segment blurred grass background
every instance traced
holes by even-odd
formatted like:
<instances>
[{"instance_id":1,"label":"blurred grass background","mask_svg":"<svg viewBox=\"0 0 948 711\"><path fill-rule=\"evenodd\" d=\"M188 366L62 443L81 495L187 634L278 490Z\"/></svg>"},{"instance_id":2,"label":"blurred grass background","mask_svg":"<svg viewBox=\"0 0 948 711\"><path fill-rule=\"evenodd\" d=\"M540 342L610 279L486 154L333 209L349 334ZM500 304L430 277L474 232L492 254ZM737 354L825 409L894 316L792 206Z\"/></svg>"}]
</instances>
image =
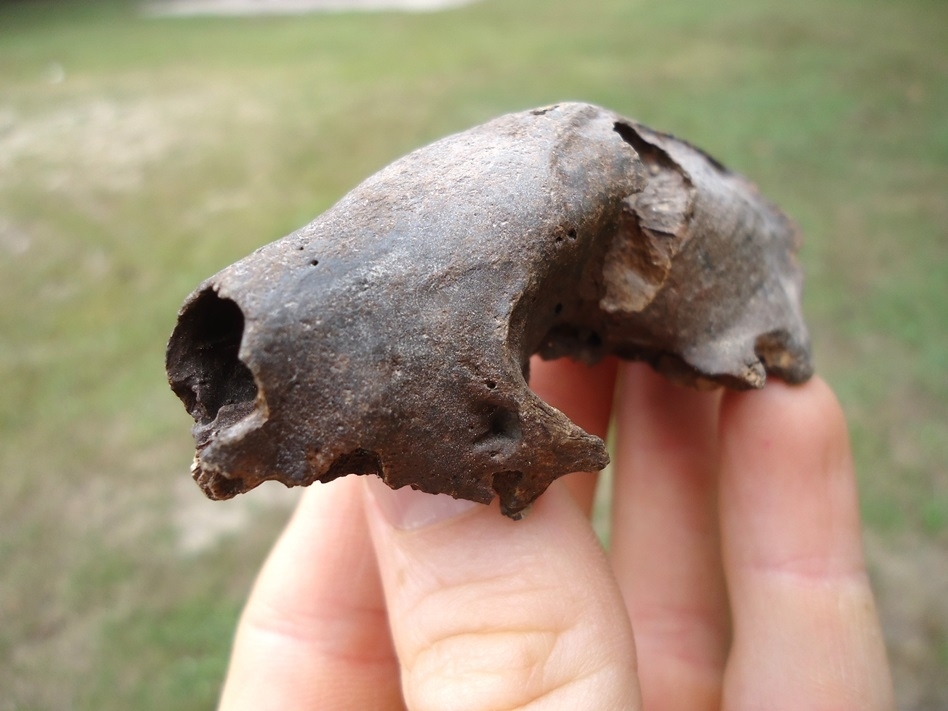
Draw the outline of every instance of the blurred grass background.
<instances>
[{"instance_id":1,"label":"blurred grass background","mask_svg":"<svg viewBox=\"0 0 948 711\"><path fill-rule=\"evenodd\" d=\"M307 222L359 181L409 149L499 114L565 99L592 101L685 137L751 178L800 222L806 235L807 307L820 372L834 385L848 412L858 461L867 545L903 710L948 708L948 72L948 5L940 0L665 0L493 0L434 14L344 14L257 18L144 19L127 1L51 2L0 2L0 562L0 709L207 709L214 704L237 615L253 575L285 516L288 498L276 490L222 504L205 503L187 475L191 457L190 420L165 384L163 348L182 299L199 281L260 245Z\"/></svg>"}]
</instances>

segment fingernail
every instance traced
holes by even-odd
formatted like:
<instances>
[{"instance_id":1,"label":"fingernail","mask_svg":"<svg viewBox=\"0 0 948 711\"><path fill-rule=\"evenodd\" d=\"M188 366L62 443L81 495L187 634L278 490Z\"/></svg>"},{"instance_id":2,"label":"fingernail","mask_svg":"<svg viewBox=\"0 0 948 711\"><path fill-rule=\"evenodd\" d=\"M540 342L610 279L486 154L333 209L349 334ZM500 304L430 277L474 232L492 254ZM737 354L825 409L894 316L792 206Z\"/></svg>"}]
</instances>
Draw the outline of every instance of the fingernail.
<instances>
[{"instance_id":1,"label":"fingernail","mask_svg":"<svg viewBox=\"0 0 948 711\"><path fill-rule=\"evenodd\" d=\"M400 530L414 530L429 526L460 516L479 505L475 502L459 499L443 494L434 495L415 490L408 486L396 490L390 489L379 477L367 476L366 482L383 516L390 525Z\"/></svg>"}]
</instances>

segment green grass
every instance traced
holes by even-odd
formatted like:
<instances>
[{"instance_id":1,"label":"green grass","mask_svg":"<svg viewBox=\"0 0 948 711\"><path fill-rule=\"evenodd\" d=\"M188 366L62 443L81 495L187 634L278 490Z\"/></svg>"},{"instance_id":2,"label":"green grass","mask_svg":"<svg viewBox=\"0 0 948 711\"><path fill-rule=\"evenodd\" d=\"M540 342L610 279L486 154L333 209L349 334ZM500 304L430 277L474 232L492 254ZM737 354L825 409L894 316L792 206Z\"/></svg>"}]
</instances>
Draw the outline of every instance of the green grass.
<instances>
[{"instance_id":1,"label":"green grass","mask_svg":"<svg viewBox=\"0 0 948 711\"><path fill-rule=\"evenodd\" d=\"M0 698L0 709L206 708L213 704L239 605L280 520L280 511L253 515L251 527L198 553L182 554L175 519L190 458L189 420L164 382L163 347L181 300L200 280L254 248L305 223L372 171L424 142L508 111L565 99L590 100L688 138L750 177L800 221L806 235L807 307L820 371L836 387L850 418L867 525L883 535L908 535L948 550L948 122L948 5L931 0L740 0L640 3L623 0L490 0L455 11L426 15L345 15L242 19L145 20L121 2L0 3L0 383ZM932 622L942 664L947 620Z\"/></svg>"}]
</instances>

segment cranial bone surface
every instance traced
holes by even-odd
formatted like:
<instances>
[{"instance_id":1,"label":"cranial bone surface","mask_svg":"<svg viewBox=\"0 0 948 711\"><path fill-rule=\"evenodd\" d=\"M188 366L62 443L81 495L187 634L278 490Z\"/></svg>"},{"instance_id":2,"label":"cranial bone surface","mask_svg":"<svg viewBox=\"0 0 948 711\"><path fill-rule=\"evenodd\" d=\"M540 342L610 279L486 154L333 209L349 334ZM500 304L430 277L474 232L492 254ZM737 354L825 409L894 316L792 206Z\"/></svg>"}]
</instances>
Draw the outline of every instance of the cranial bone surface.
<instances>
[{"instance_id":1,"label":"cranial bone surface","mask_svg":"<svg viewBox=\"0 0 948 711\"><path fill-rule=\"evenodd\" d=\"M167 349L169 382L195 420L196 454L192 474L210 498L228 498L274 478L291 487L351 474L378 474L392 487L406 486L486 503L498 495L505 514L516 517L557 477L569 472L599 470L609 462L604 444L537 397L528 386L528 358L566 356L592 362L610 354L646 362L677 382L700 387L759 388L769 372L796 384L811 375L808 339L800 308L802 274L794 255L800 243L795 226L746 180L684 142L592 105L568 103L505 116L419 149L374 174L309 225L258 250L204 282L186 299Z\"/></svg>"}]
</instances>

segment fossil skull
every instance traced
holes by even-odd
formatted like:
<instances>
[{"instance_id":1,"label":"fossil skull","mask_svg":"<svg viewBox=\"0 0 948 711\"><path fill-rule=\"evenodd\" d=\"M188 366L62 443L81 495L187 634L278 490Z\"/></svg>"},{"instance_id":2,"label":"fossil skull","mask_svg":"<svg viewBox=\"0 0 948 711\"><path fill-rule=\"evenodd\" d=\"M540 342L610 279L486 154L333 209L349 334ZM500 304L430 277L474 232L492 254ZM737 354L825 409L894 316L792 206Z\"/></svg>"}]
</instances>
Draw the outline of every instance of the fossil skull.
<instances>
[{"instance_id":1,"label":"fossil skull","mask_svg":"<svg viewBox=\"0 0 948 711\"><path fill-rule=\"evenodd\" d=\"M688 144L593 105L566 103L506 116L419 149L373 175L309 225L257 251L205 281L187 298L168 346L166 367L172 387L195 420L194 478L211 498L228 498L274 478L291 487L351 474L378 474L392 487L406 486L486 503L499 495L503 513L516 517L560 474L601 469L609 460L604 444L537 397L528 386L530 355L596 360L608 354L646 361L675 381L700 387L758 388L770 372L790 382L804 381L811 373L808 339L800 308L802 273L794 255L800 243L795 226L747 181Z\"/></svg>"}]
</instances>

